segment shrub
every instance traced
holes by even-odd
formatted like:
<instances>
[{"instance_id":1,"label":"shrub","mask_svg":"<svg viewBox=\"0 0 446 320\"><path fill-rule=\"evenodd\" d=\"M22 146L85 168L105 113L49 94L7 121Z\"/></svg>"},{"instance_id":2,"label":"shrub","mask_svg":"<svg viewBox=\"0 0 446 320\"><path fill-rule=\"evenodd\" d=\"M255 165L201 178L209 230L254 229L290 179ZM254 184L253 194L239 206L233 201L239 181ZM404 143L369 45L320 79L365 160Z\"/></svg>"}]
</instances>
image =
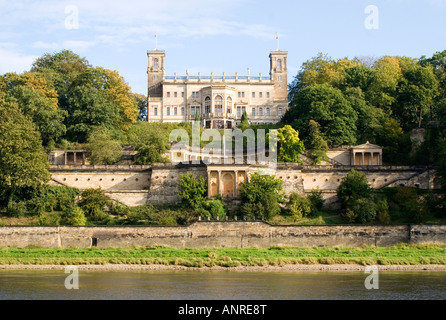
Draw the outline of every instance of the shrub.
<instances>
[{"instance_id":1,"label":"shrub","mask_svg":"<svg viewBox=\"0 0 446 320\"><path fill-rule=\"evenodd\" d=\"M28 205L33 213L39 214L43 212L64 211L74 206L75 199L79 195L80 191L78 189L65 186L52 186L44 185L37 189L32 196L32 198L28 201Z\"/></svg>"},{"instance_id":2,"label":"shrub","mask_svg":"<svg viewBox=\"0 0 446 320\"><path fill-rule=\"evenodd\" d=\"M148 224L153 224L156 219L156 212L154 207L152 206L139 206L137 207L129 208L128 217L127 219L130 224L134 224L136 225L145 223Z\"/></svg>"},{"instance_id":3,"label":"shrub","mask_svg":"<svg viewBox=\"0 0 446 320\"><path fill-rule=\"evenodd\" d=\"M306 197L309 199L313 206L317 211L321 211L324 205L325 201L323 198L322 193L322 191L318 189L317 190L313 189L309 195Z\"/></svg>"},{"instance_id":4,"label":"shrub","mask_svg":"<svg viewBox=\"0 0 446 320\"><path fill-rule=\"evenodd\" d=\"M364 198L359 198L354 201L350 209L358 216L356 220L358 222L363 224L371 222L375 220L376 216L376 206L374 202L372 200Z\"/></svg>"},{"instance_id":5,"label":"shrub","mask_svg":"<svg viewBox=\"0 0 446 320\"><path fill-rule=\"evenodd\" d=\"M108 214L103 211L111 206L111 198L104 194L104 192L100 189L89 189L82 192L81 195L82 199L79 203L79 206L84 212L87 217L94 221L100 221L107 220Z\"/></svg>"},{"instance_id":6,"label":"shrub","mask_svg":"<svg viewBox=\"0 0 446 320\"><path fill-rule=\"evenodd\" d=\"M338 198L342 206L346 209L349 205L349 203L353 202L357 199L361 198L370 199L371 197L371 189L368 183L367 177L364 173L353 170L348 173L338 188L337 193Z\"/></svg>"},{"instance_id":7,"label":"shrub","mask_svg":"<svg viewBox=\"0 0 446 320\"><path fill-rule=\"evenodd\" d=\"M28 212L28 210L25 202L21 201L15 202L17 201L9 201L6 212L6 215L10 217L14 217L17 218L26 216Z\"/></svg>"},{"instance_id":8,"label":"shrub","mask_svg":"<svg viewBox=\"0 0 446 320\"><path fill-rule=\"evenodd\" d=\"M211 217L211 218L216 219L217 217L221 220L222 220L226 217L227 211L225 205L219 200L211 200L206 203L206 209L209 213Z\"/></svg>"},{"instance_id":9,"label":"shrub","mask_svg":"<svg viewBox=\"0 0 446 320\"><path fill-rule=\"evenodd\" d=\"M301 196L296 193L292 193L289 197L288 207L293 218L297 221L303 218L303 217L307 217L313 214L313 210L311 201L307 198L305 198Z\"/></svg>"},{"instance_id":10,"label":"shrub","mask_svg":"<svg viewBox=\"0 0 446 320\"><path fill-rule=\"evenodd\" d=\"M130 210L130 208L122 204L118 201L115 201L111 207L110 214L116 216L126 216L129 214Z\"/></svg>"},{"instance_id":11,"label":"shrub","mask_svg":"<svg viewBox=\"0 0 446 320\"><path fill-rule=\"evenodd\" d=\"M358 216L353 210L349 209L348 208L344 216L348 223L355 223Z\"/></svg>"},{"instance_id":12,"label":"shrub","mask_svg":"<svg viewBox=\"0 0 446 320\"><path fill-rule=\"evenodd\" d=\"M41 213L39 216L39 225L44 226L59 226L62 219L61 213L57 212L52 212L50 213Z\"/></svg>"},{"instance_id":13,"label":"shrub","mask_svg":"<svg viewBox=\"0 0 446 320\"><path fill-rule=\"evenodd\" d=\"M71 208L66 212L65 217L66 221L69 225L78 226L85 226L87 222L87 220L83 211L81 208L76 206Z\"/></svg>"},{"instance_id":14,"label":"shrub","mask_svg":"<svg viewBox=\"0 0 446 320\"><path fill-rule=\"evenodd\" d=\"M179 183L177 193L181 200L184 205L191 208L196 209L205 205L208 191L206 181L203 177L194 178L196 177L191 173L186 175L182 175Z\"/></svg>"},{"instance_id":15,"label":"shrub","mask_svg":"<svg viewBox=\"0 0 446 320\"><path fill-rule=\"evenodd\" d=\"M390 216L388 212L389 212L389 209L388 204L386 200L381 200L383 201L379 201L376 206L377 212L377 221L381 224L387 225L390 224L391 217Z\"/></svg>"}]
</instances>

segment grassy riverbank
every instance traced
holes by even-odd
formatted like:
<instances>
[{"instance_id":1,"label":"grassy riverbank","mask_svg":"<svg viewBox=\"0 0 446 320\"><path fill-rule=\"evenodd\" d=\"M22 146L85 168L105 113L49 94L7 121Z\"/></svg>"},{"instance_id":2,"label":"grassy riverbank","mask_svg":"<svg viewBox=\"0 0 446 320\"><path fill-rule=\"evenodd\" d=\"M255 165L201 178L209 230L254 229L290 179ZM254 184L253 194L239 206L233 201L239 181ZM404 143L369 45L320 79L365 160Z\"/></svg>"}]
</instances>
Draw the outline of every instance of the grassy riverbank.
<instances>
[{"instance_id":1,"label":"grassy riverbank","mask_svg":"<svg viewBox=\"0 0 446 320\"><path fill-rule=\"evenodd\" d=\"M267 249L253 248L240 249L236 248L201 249L178 249L159 247L119 249L50 249L29 247L25 248L0 248L0 265L104 265L108 264L123 265L152 265L179 266L199 268L204 267L260 267L294 265L314 265L318 264L327 265L341 264L378 265L446 265L446 245L436 245L432 244L420 245L411 245L401 244L396 246L386 248L376 247L335 247L313 248L271 248Z\"/></svg>"}]
</instances>

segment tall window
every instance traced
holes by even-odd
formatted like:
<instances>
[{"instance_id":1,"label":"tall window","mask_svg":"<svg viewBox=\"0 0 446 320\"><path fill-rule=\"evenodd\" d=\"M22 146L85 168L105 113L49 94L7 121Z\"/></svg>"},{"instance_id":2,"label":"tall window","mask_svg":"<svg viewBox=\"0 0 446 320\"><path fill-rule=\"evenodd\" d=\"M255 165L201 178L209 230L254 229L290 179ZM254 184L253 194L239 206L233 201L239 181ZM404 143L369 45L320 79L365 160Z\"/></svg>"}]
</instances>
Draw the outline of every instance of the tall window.
<instances>
[{"instance_id":1,"label":"tall window","mask_svg":"<svg viewBox=\"0 0 446 320\"><path fill-rule=\"evenodd\" d=\"M280 70L282 69L282 61L283 60L279 59L277 61L277 69Z\"/></svg>"},{"instance_id":2,"label":"tall window","mask_svg":"<svg viewBox=\"0 0 446 320\"><path fill-rule=\"evenodd\" d=\"M191 116L195 116L195 107L191 107Z\"/></svg>"},{"instance_id":3,"label":"tall window","mask_svg":"<svg viewBox=\"0 0 446 320\"><path fill-rule=\"evenodd\" d=\"M263 98L263 92L259 92L259 98Z\"/></svg>"},{"instance_id":4,"label":"tall window","mask_svg":"<svg viewBox=\"0 0 446 320\"><path fill-rule=\"evenodd\" d=\"M270 116L271 114L269 106L267 109L266 107L266 116Z\"/></svg>"},{"instance_id":5,"label":"tall window","mask_svg":"<svg viewBox=\"0 0 446 320\"><path fill-rule=\"evenodd\" d=\"M263 109L261 106L259 109L259 116L263 116Z\"/></svg>"},{"instance_id":6,"label":"tall window","mask_svg":"<svg viewBox=\"0 0 446 320\"><path fill-rule=\"evenodd\" d=\"M255 117L256 115L256 108L252 108L252 116Z\"/></svg>"},{"instance_id":7,"label":"tall window","mask_svg":"<svg viewBox=\"0 0 446 320\"><path fill-rule=\"evenodd\" d=\"M267 97L269 100L270 96L270 92L267 92Z\"/></svg>"},{"instance_id":8,"label":"tall window","mask_svg":"<svg viewBox=\"0 0 446 320\"><path fill-rule=\"evenodd\" d=\"M278 110L278 115L281 116L283 115L283 110L284 109L280 108Z\"/></svg>"},{"instance_id":9,"label":"tall window","mask_svg":"<svg viewBox=\"0 0 446 320\"><path fill-rule=\"evenodd\" d=\"M221 96L217 96L215 99L215 112L218 113L222 113L223 111L223 98Z\"/></svg>"},{"instance_id":10,"label":"tall window","mask_svg":"<svg viewBox=\"0 0 446 320\"><path fill-rule=\"evenodd\" d=\"M158 116L158 107L154 107L154 116Z\"/></svg>"},{"instance_id":11,"label":"tall window","mask_svg":"<svg viewBox=\"0 0 446 320\"><path fill-rule=\"evenodd\" d=\"M185 96L185 93L183 91L181 94L182 98L186 97Z\"/></svg>"},{"instance_id":12,"label":"tall window","mask_svg":"<svg viewBox=\"0 0 446 320\"><path fill-rule=\"evenodd\" d=\"M174 92L174 97L177 98L178 97L178 93L176 92Z\"/></svg>"},{"instance_id":13,"label":"tall window","mask_svg":"<svg viewBox=\"0 0 446 320\"><path fill-rule=\"evenodd\" d=\"M227 99L227 113L230 113L228 114L232 113L232 108L233 104L232 99L233 98L229 97Z\"/></svg>"},{"instance_id":14,"label":"tall window","mask_svg":"<svg viewBox=\"0 0 446 320\"><path fill-rule=\"evenodd\" d=\"M171 114L170 109L171 111L170 107L167 107L167 116L170 116Z\"/></svg>"},{"instance_id":15,"label":"tall window","mask_svg":"<svg viewBox=\"0 0 446 320\"><path fill-rule=\"evenodd\" d=\"M185 114L185 109L183 106L181 109L181 115L184 116Z\"/></svg>"},{"instance_id":16,"label":"tall window","mask_svg":"<svg viewBox=\"0 0 446 320\"><path fill-rule=\"evenodd\" d=\"M254 92L252 92L252 98L255 98L256 97L256 93Z\"/></svg>"},{"instance_id":17,"label":"tall window","mask_svg":"<svg viewBox=\"0 0 446 320\"><path fill-rule=\"evenodd\" d=\"M167 97L170 98L170 92L167 92Z\"/></svg>"},{"instance_id":18,"label":"tall window","mask_svg":"<svg viewBox=\"0 0 446 320\"><path fill-rule=\"evenodd\" d=\"M154 60L154 67L155 69L159 69L159 61L156 57Z\"/></svg>"},{"instance_id":19,"label":"tall window","mask_svg":"<svg viewBox=\"0 0 446 320\"><path fill-rule=\"evenodd\" d=\"M237 115L240 116L241 116L241 107L237 107Z\"/></svg>"},{"instance_id":20,"label":"tall window","mask_svg":"<svg viewBox=\"0 0 446 320\"><path fill-rule=\"evenodd\" d=\"M207 114L211 113L211 99L210 97L206 97L205 100L205 113Z\"/></svg>"},{"instance_id":21,"label":"tall window","mask_svg":"<svg viewBox=\"0 0 446 320\"><path fill-rule=\"evenodd\" d=\"M178 109L176 106L174 109L174 115L177 116L178 114Z\"/></svg>"}]
</instances>

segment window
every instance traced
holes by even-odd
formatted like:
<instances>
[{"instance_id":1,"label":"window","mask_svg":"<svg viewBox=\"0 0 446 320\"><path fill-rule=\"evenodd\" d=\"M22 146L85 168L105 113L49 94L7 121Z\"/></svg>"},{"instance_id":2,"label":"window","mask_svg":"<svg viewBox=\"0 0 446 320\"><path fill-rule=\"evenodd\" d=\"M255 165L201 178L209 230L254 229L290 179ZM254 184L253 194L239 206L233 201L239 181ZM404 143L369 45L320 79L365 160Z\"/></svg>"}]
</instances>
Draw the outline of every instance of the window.
<instances>
[{"instance_id":1,"label":"window","mask_svg":"<svg viewBox=\"0 0 446 320\"><path fill-rule=\"evenodd\" d=\"M282 60L280 59L278 60L277 61L277 69L280 70L282 69Z\"/></svg>"},{"instance_id":2,"label":"window","mask_svg":"<svg viewBox=\"0 0 446 320\"><path fill-rule=\"evenodd\" d=\"M277 79L278 81L282 81L282 76L278 76Z\"/></svg>"},{"instance_id":3,"label":"window","mask_svg":"<svg viewBox=\"0 0 446 320\"><path fill-rule=\"evenodd\" d=\"M158 80L158 76L154 75L156 76L153 76L153 80L156 81Z\"/></svg>"},{"instance_id":4,"label":"window","mask_svg":"<svg viewBox=\"0 0 446 320\"><path fill-rule=\"evenodd\" d=\"M185 96L185 93L183 91L181 94L182 98L186 97Z\"/></svg>"},{"instance_id":5,"label":"window","mask_svg":"<svg viewBox=\"0 0 446 320\"><path fill-rule=\"evenodd\" d=\"M211 113L211 99L210 97L206 97L205 102L205 113L207 114Z\"/></svg>"},{"instance_id":6,"label":"window","mask_svg":"<svg viewBox=\"0 0 446 320\"><path fill-rule=\"evenodd\" d=\"M167 114L166 112L167 116L169 116L171 115L170 108L170 107L167 107Z\"/></svg>"},{"instance_id":7,"label":"window","mask_svg":"<svg viewBox=\"0 0 446 320\"><path fill-rule=\"evenodd\" d=\"M267 97L269 100L270 96L270 92L267 92Z\"/></svg>"},{"instance_id":8,"label":"window","mask_svg":"<svg viewBox=\"0 0 446 320\"><path fill-rule=\"evenodd\" d=\"M241 116L241 107L237 107L237 115L240 116Z\"/></svg>"},{"instance_id":9,"label":"window","mask_svg":"<svg viewBox=\"0 0 446 320\"><path fill-rule=\"evenodd\" d=\"M154 116L158 116L158 107L154 107Z\"/></svg>"},{"instance_id":10,"label":"window","mask_svg":"<svg viewBox=\"0 0 446 320\"><path fill-rule=\"evenodd\" d=\"M256 115L256 108L252 108L252 116L255 117Z\"/></svg>"},{"instance_id":11,"label":"window","mask_svg":"<svg viewBox=\"0 0 446 320\"><path fill-rule=\"evenodd\" d=\"M184 116L185 114L185 109L183 106L181 109L181 115Z\"/></svg>"},{"instance_id":12,"label":"window","mask_svg":"<svg viewBox=\"0 0 446 320\"><path fill-rule=\"evenodd\" d=\"M281 116L283 115L283 110L284 109L280 108L278 110L278 115Z\"/></svg>"},{"instance_id":13,"label":"window","mask_svg":"<svg viewBox=\"0 0 446 320\"><path fill-rule=\"evenodd\" d=\"M223 111L223 98L221 96L217 96L215 99L215 112L218 113L222 113Z\"/></svg>"},{"instance_id":14,"label":"window","mask_svg":"<svg viewBox=\"0 0 446 320\"><path fill-rule=\"evenodd\" d=\"M259 109L259 116L263 116L263 109L261 106Z\"/></svg>"},{"instance_id":15,"label":"window","mask_svg":"<svg viewBox=\"0 0 446 320\"><path fill-rule=\"evenodd\" d=\"M261 91L259 94L259 98L263 98L263 93Z\"/></svg>"},{"instance_id":16,"label":"window","mask_svg":"<svg viewBox=\"0 0 446 320\"><path fill-rule=\"evenodd\" d=\"M177 116L178 114L178 109L176 106L174 109L174 115Z\"/></svg>"},{"instance_id":17,"label":"window","mask_svg":"<svg viewBox=\"0 0 446 320\"><path fill-rule=\"evenodd\" d=\"M238 92L238 97L241 98L241 92Z\"/></svg>"},{"instance_id":18,"label":"window","mask_svg":"<svg viewBox=\"0 0 446 320\"><path fill-rule=\"evenodd\" d=\"M175 99L176 98L178 97L178 93L176 91L174 94Z\"/></svg>"},{"instance_id":19,"label":"window","mask_svg":"<svg viewBox=\"0 0 446 320\"><path fill-rule=\"evenodd\" d=\"M256 96L255 92L252 92L252 98L255 98Z\"/></svg>"},{"instance_id":20,"label":"window","mask_svg":"<svg viewBox=\"0 0 446 320\"><path fill-rule=\"evenodd\" d=\"M232 113L232 105L233 107L232 99L233 98L229 97L227 99L227 113Z\"/></svg>"},{"instance_id":21,"label":"window","mask_svg":"<svg viewBox=\"0 0 446 320\"><path fill-rule=\"evenodd\" d=\"M191 116L195 116L195 107L191 107Z\"/></svg>"},{"instance_id":22,"label":"window","mask_svg":"<svg viewBox=\"0 0 446 320\"><path fill-rule=\"evenodd\" d=\"M154 67L155 69L159 69L159 61L156 57L154 60Z\"/></svg>"},{"instance_id":23,"label":"window","mask_svg":"<svg viewBox=\"0 0 446 320\"><path fill-rule=\"evenodd\" d=\"M167 92L167 97L170 98L170 92Z\"/></svg>"},{"instance_id":24,"label":"window","mask_svg":"<svg viewBox=\"0 0 446 320\"><path fill-rule=\"evenodd\" d=\"M271 114L269 106L267 109L266 107L266 116L270 116Z\"/></svg>"}]
</instances>

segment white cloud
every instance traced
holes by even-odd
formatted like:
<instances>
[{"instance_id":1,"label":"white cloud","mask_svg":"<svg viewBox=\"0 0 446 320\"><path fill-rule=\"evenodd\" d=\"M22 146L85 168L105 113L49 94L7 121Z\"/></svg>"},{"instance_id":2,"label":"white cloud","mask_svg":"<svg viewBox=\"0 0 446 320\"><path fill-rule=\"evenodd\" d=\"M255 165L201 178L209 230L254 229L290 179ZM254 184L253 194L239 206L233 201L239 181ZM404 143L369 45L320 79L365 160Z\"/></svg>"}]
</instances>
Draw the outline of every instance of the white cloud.
<instances>
[{"instance_id":1,"label":"white cloud","mask_svg":"<svg viewBox=\"0 0 446 320\"><path fill-rule=\"evenodd\" d=\"M95 45L96 44L95 42L87 41L82 41L66 40L68 41L64 41L62 46L64 49L68 49L73 51L76 52L83 52L87 51L90 47Z\"/></svg>"},{"instance_id":2,"label":"white cloud","mask_svg":"<svg viewBox=\"0 0 446 320\"><path fill-rule=\"evenodd\" d=\"M15 72L20 73L30 70L32 64L38 57L28 55L24 55L20 53L7 49L0 48L0 74L11 72Z\"/></svg>"},{"instance_id":3,"label":"white cloud","mask_svg":"<svg viewBox=\"0 0 446 320\"><path fill-rule=\"evenodd\" d=\"M33 44L33 47L39 49L56 50L60 49L60 45L59 44L55 42L49 43L41 41L38 41Z\"/></svg>"}]
</instances>

